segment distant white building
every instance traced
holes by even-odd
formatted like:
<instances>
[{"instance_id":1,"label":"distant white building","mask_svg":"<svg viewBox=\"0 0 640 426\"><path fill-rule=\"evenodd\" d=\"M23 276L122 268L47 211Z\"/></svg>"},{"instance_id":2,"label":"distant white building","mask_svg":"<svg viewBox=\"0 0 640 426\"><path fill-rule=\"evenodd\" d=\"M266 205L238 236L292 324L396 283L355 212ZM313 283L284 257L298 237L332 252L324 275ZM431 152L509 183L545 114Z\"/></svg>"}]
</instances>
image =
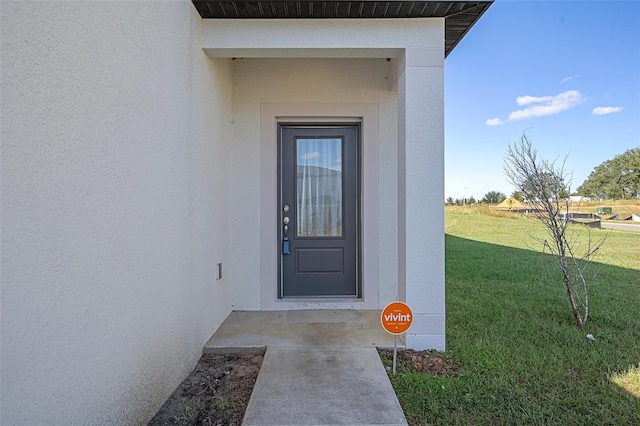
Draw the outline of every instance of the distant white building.
<instances>
[{"instance_id":1,"label":"distant white building","mask_svg":"<svg viewBox=\"0 0 640 426\"><path fill-rule=\"evenodd\" d=\"M591 198L589 197L577 196L570 196L570 201L573 202L590 202L591 200Z\"/></svg>"},{"instance_id":2,"label":"distant white building","mask_svg":"<svg viewBox=\"0 0 640 426\"><path fill-rule=\"evenodd\" d=\"M62 424L144 424L195 365L205 343L232 310L379 309L399 297L412 307L415 321L406 338L408 348L445 348L444 223L444 59L492 3L488 1L312 1L36 2L0 1L2 52L1 347L1 423L5 425ZM299 176L333 176L325 182L298 180L298 166L325 170Z\"/></svg>"}]
</instances>

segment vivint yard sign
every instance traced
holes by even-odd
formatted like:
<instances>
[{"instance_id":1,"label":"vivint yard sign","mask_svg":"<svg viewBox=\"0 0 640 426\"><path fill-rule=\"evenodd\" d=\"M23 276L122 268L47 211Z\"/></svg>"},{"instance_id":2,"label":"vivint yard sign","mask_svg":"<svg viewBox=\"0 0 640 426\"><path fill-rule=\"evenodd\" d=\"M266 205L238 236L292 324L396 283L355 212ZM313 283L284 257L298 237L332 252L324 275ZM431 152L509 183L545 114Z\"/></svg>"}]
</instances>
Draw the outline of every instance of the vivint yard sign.
<instances>
[{"instance_id":1,"label":"vivint yard sign","mask_svg":"<svg viewBox=\"0 0 640 426\"><path fill-rule=\"evenodd\" d=\"M380 315L380 322L382 322L382 326L389 333L398 335L407 331L411 327L411 323L413 320L413 313L407 304L402 302L390 302L382 311L382 315Z\"/></svg>"},{"instance_id":2,"label":"vivint yard sign","mask_svg":"<svg viewBox=\"0 0 640 426\"><path fill-rule=\"evenodd\" d=\"M408 305L400 301L396 301L388 304L383 310L381 314L381 324L386 331L394 336L393 369L393 374L396 374L397 342L397 336L406 332L410 328L413 317L412 312Z\"/></svg>"},{"instance_id":3,"label":"vivint yard sign","mask_svg":"<svg viewBox=\"0 0 640 426\"><path fill-rule=\"evenodd\" d=\"M398 300L387 305L383 310L381 316L381 322L384 329L390 334L397 335L405 333L411 325L413 317L412 312L408 305Z\"/></svg>"}]
</instances>

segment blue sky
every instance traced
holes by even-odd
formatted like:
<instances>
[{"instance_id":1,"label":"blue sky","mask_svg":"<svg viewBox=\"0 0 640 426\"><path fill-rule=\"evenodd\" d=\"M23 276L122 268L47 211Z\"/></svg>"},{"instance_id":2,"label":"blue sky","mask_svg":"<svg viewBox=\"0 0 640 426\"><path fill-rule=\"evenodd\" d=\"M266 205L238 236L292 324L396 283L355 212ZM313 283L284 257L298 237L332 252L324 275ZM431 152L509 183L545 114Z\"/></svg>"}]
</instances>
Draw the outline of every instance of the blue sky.
<instances>
[{"instance_id":1,"label":"blue sky","mask_svg":"<svg viewBox=\"0 0 640 426\"><path fill-rule=\"evenodd\" d=\"M471 196L481 199L488 191L497 190L509 195L515 190L506 180L503 170L503 160L508 144L518 141L525 130L542 158L551 160L569 155L565 167L573 174L572 191L582 183L595 166L631 148L640 146L640 1L538 1L496 0L445 61L445 197L461 198Z\"/></svg>"}]
</instances>

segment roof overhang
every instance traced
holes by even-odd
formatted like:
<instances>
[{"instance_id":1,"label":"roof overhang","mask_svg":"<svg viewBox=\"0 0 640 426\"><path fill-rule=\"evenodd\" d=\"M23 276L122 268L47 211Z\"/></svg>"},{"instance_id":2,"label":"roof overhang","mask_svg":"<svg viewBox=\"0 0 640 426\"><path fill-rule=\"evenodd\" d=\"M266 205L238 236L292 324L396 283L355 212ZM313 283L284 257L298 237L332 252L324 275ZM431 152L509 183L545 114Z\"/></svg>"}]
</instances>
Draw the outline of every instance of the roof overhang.
<instances>
[{"instance_id":1,"label":"roof overhang","mask_svg":"<svg viewBox=\"0 0 640 426\"><path fill-rule=\"evenodd\" d=\"M477 1L406 1L402 0L380 1L375 0L343 1L310 0L302 1L262 0L244 1L228 0L191 0L203 19L374 19L397 18L445 18L445 58L450 53L493 2L493 0Z\"/></svg>"}]
</instances>

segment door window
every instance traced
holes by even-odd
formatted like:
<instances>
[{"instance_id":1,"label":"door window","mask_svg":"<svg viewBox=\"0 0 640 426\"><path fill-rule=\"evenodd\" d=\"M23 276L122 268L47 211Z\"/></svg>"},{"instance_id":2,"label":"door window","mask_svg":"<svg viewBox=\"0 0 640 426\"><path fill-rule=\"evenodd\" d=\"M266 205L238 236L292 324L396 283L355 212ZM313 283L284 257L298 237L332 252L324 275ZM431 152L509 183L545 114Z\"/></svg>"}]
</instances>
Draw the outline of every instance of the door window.
<instances>
[{"instance_id":1,"label":"door window","mask_svg":"<svg viewBox=\"0 0 640 426\"><path fill-rule=\"evenodd\" d=\"M297 206L296 237L341 237L343 233L342 228L343 194L342 139L309 139L297 138L296 143L297 173Z\"/></svg>"}]
</instances>

